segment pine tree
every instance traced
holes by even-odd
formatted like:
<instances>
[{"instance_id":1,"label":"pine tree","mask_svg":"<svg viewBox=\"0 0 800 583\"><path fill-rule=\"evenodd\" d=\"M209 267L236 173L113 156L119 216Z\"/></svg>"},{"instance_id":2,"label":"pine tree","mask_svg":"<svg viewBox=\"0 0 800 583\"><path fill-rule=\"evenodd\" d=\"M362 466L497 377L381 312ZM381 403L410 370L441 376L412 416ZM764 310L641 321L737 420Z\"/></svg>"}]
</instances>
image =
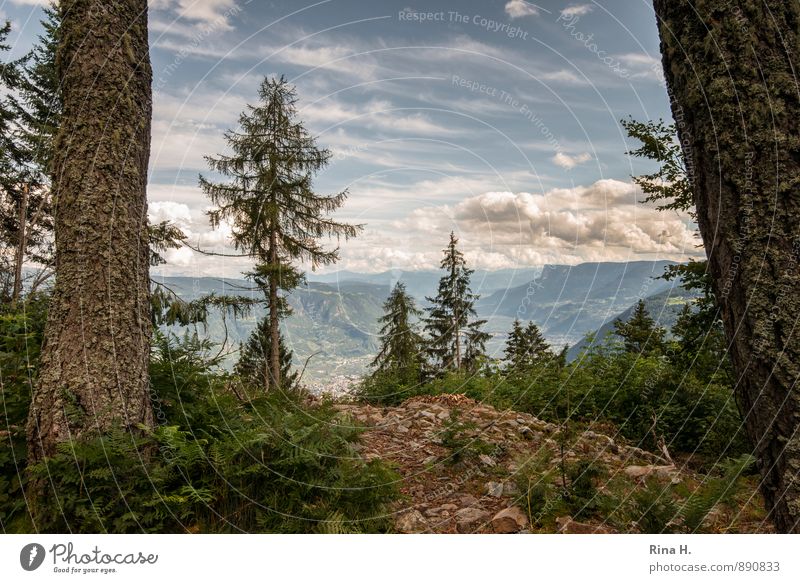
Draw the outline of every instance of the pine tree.
<instances>
[{"instance_id":1,"label":"pine tree","mask_svg":"<svg viewBox=\"0 0 800 583\"><path fill-rule=\"evenodd\" d=\"M381 347L371 366L380 372L392 371L405 380L410 380L419 375L422 362L421 354L424 343L422 338L416 329L416 324L411 320L420 317L422 312L416 308L415 301L407 292L405 285L399 281L392 290L383 307L385 315L379 319L383 325L380 331Z\"/></svg>"},{"instance_id":2,"label":"pine tree","mask_svg":"<svg viewBox=\"0 0 800 583\"><path fill-rule=\"evenodd\" d=\"M648 312L644 300L639 300L630 319L625 322L618 320L614 322L615 333L622 338L625 351L645 356L663 353L665 331L662 327L658 326Z\"/></svg>"},{"instance_id":3,"label":"pine tree","mask_svg":"<svg viewBox=\"0 0 800 583\"><path fill-rule=\"evenodd\" d=\"M438 371L450 370L461 371L467 364L473 372L484 355L484 345L489 336L480 329L487 321L477 319L474 303L479 297L470 290L470 280L473 270L468 269L463 255L457 248L458 239L451 231L449 245L443 252L444 256L439 266L447 272L440 280L436 297L427 299L432 305L427 308L428 316L425 321L425 329L429 336L428 353Z\"/></svg>"},{"instance_id":4,"label":"pine tree","mask_svg":"<svg viewBox=\"0 0 800 583\"><path fill-rule=\"evenodd\" d=\"M540 363L550 361L554 356L536 324L532 322L528 323L527 327L523 328L518 318L513 324L512 329L507 340L504 356L512 370L518 370L528 368Z\"/></svg>"},{"instance_id":5,"label":"pine tree","mask_svg":"<svg viewBox=\"0 0 800 583\"><path fill-rule=\"evenodd\" d=\"M270 387L271 338L269 317L263 317L245 344L241 346L239 359L233 371L247 382L256 387L266 388ZM292 370L293 352L287 347L282 332L279 337L280 372L281 390L288 390L293 389L298 381L299 373Z\"/></svg>"},{"instance_id":6,"label":"pine tree","mask_svg":"<svg viewBox=\"0 0 800 583\"><path fill-rule=\"evenodd\" d=\"M208 213L212 226L217 228L223 220L231 223L233 246L256 260L257 266L251 275L265 292L271 334L270 383L280 387L279 319L286 308L281 292L291 291L302 282L303 275L291 262L308 261L313 268L334 263L338 258L338 249L325 250L319 240L324 237L350 238L357 235L361 227L331 220L327 215L341 207L347 197L346 191L326 196L315 193L312 184L313 176L328 164L331 155L328 150L318 148L315 140L296 117L296 91L285 79L265 78L259 89L259 105L250 106L240 115L238 131L228 131L224 137L233 154L206 158L211 169L229 178L229 182L215 183L201 176L200 185L216 208Z\"/></svg>"}]
</instances>

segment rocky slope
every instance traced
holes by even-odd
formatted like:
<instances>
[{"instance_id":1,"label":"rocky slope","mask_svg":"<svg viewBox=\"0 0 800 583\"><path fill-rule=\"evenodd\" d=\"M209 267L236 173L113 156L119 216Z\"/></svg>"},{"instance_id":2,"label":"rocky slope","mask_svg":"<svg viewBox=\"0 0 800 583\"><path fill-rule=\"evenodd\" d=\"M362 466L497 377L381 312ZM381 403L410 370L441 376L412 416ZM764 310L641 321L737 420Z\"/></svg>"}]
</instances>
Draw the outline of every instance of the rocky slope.
<instances>
[{"instance_id":1,"label":"rocky slope","mask_svg":"<svg viewBox=\"0 0 800 583\"><path fill-rule=\"evenodd\" d=\"M379 458L391 463L402 477L401 490L405 498L394 508L396 531L406 533L518 533L541 532L585 533L638 532L642 530L636 522L621 517L611 520L592 518L575 520L569 514L559 515L559 501L540 499L541 508L531 508L531 497L521 493L520 484L551 486L550 492L560 492L570 479L562 469L591 462L597 475L593 482L598 499L612 493L620 506L647 485L684 486L690 491L703 481L703 477L616 438L591 430L573 432L568 440L562 437L562 428L529 415L512 411L503 412L460 395L414 397L398 407L383 408L353 403L341 403L336 406L351 423L364 428L359 452L367 459ZM753 493L755 487L748 486L737 512L715 507L707 519L714 531L758 532L766 529L758 511L760 501Z\"/></svg>"}]
</instances>

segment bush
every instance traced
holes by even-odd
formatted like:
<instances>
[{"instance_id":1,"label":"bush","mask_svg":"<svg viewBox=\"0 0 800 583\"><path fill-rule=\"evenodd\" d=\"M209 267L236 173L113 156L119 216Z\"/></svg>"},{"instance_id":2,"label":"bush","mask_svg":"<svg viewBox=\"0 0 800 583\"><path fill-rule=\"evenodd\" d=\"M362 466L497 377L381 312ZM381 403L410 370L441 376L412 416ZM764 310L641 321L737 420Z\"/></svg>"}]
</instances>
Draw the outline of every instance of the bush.
<instances>
[{"instance_id":1,"label":"bush","mask_svg":"<svg viewBox=\"0 0 800 583\"><path fill-rule=\"evenodd\" d=\"M47 296L35 295L13 309L7 306L0 314L0 412L2 416L0 423L0 528L5 532L30 528L23 492L26 457L26 442L25 429L31 397L31 389L38 376L39 355L47 316Z\"/></svg>"},{"instance_id":2,"label":"bush","mask_svg":"<svg viewBox=\"0 0 800 583\"><path fill-rule=\"evenodd\" d=\"M237 397L230 375L215 370L211 345L189 335L180 340L157 335L151 365L152 398L158 426L135 435L121 428L89 441L61 444L57 455L31 468L31 476L50 491L36 511L36 529L41 532L110 533L151 532L384 532L390 528L386 506L397 497L397 475L380 462L363 462L353 448L359 433L341 420L331 405L309 406L295 394L269 394L250 399Z\"/></svg>"}]
</instances>

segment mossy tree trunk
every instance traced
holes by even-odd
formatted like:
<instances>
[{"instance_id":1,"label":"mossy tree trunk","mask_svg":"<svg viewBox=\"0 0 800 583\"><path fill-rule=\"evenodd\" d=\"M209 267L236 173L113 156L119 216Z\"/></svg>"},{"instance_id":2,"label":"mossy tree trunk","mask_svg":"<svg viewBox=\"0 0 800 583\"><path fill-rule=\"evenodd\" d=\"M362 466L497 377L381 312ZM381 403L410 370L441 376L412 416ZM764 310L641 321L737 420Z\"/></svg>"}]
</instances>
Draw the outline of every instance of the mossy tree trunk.
<instances>
[{"instance_id":1,"label":"mossy tree trunk","mask_svg":"<svg viewBox=\"0 0 800 583\"><path fill-rule=\"evenodd\" d=\"M152 104L147 21L147 0L62 0L59 5L62 26L56 61L63 90L63 118L55 146L53 175L55 199L56 279L43 348L40 380L35 390L28 425L29 455L32 462L53 454L60 442L91 437L118 425L128 428L153 424L148 390L148 361L151 330L150 318L146 187Z\"/></svg>"},{"instance_id":2,"label":"mossy tree trunk","mask_svg":"<svg viewBox=\"0 0 800 583\"><path fill-rule=\"evenodd\" d=\"M800 387L798 381L800 370L800 233L800 87L798 83L800 12L799 0L653 0L658 19L663 61L673 110L695 196L698 221L723 318L737 380L736 391L748 434L753 442L763 478L761 487L772 519L780 532L800 532Z\"/></svg>"}]
</instances>

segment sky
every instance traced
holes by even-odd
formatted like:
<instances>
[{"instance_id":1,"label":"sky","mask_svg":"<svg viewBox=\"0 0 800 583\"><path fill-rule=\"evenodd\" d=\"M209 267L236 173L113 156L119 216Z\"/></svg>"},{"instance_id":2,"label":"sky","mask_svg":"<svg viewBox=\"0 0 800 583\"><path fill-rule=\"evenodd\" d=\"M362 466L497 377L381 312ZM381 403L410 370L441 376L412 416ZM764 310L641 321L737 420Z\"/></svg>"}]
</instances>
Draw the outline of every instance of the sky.
<instances>
[{"instance_id":1,"label":"sky","mask_svg":"<svg viewBox=\"0 0 800 583\"><path fill-rule=\"evenodd\" d=\"M542 1L534 4L518 0L398 0L150 0L149 20L154 99L153 131L148 192L151 220L175 220L194 245L221 253L230 252L228 227L212 230L205 214L210 205L198 186L198 174L220 179L209 172L204 157L227 152L223 132L236 128L240 111L257 100L257 88L265 76L284 75L298 89L298 114L321 146L332 150L331 163L315 178L316 191L326 194L347 190L350 196L335 218L364 225L363 233L352 241L327 243L340 249L340 262L326 270L367 271L437 269L450 230L456 232L471 267L490 270L597 261L668 259L683 261L702 253L689 216L657 211L647 203L630 177L654 170L648 163L625 154L638 144L627 139L619 120L627 118L672 120L660 62L655 18L650 0ZM234 277L250 266L246 259L205 256L186 248L169 252L160 274ZM0 17L12 20L14 53L26 52L39 34L42 0L0 0Z\"/></svg>"}]
</instances>

